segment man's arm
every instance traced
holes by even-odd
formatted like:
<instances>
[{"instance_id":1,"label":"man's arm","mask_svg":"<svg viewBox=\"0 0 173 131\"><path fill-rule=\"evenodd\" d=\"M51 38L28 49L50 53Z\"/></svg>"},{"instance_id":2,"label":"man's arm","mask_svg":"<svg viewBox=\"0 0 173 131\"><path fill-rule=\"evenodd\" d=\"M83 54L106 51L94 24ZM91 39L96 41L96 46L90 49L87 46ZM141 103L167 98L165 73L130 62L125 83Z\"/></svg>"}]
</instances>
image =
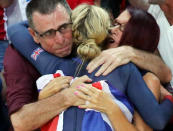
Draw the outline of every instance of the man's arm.
<instances>
[{"instance_id":1,"label":"man's arm","mask_svg":"<svg viewBox=\"0 0 173 131\"><path fill-rule=\"evenodd\" d=\"M7 85L7 103L12 124L15 130L18 131L33 130L39 128L44 124L63 110L70 106L75 104L77 102L77 98L74 94L75 88L70 88L63 90L63 91L45 99L38 101L37 100L37 90L35 86L35 81L38 77L39 75L29 63L11 46L9 46L6 51L4 59L4 75Z\"/></svg>"},{"instance_id":2,"label":"man's arm","mask_svg":"<svg viewBox=\"0 0 173 131\"><path fill-rule=\"evenodd\" d=\"M62 111L68 107L66 103L61 101L64 101L65 98L64 97L61 93L59 93L55 95L45 99L41 100L40 101L24 105L20 110L14 113L10 116L13 127L15 131L24 131L33 130L39 128L44 124L50 120L55 116L57 115Z\"/></svg>"},{"instance_id":3,"label":"man's arm","mask_svg":"<svg viewBox=\"0 0 173 131\"><path fill-rule=\"evenodd\" d=\"M6 8L12 4L13 0L0 0L0 7L5 8Z\"/></svg>"},{"instance_id":4,"label":"man's arm","mask_svg":"<svg viewBox=\"0 0 173 131\"><path fill-rule=\"evenodd\" d=\"M132 57L131 61L135 64L141 68L152 72L159 78L162 83L166 83L170 82L172 78L172 74L170 68L164 63L160 57L154 54L139 50L135 49L134 50L134 57Z\"/></svg>"},{"instance_id":5,"label":"man's arm","mask_svg":"<svg viewBox=\"0 0 173 131\"><path fill-rule=\"evenodd\" d=\"M66 109L71 106L75 106L80 104L84 104L86 102L84 101L79 99L74 93L77 89L76 87L80 85L84 82L88 82L92 81L86 76L82 76L84 77L81 77L72 84L70 88L67 88L51 96L33 103L27 104L23 106L20 110L12 114L10 118L11 118L12 124L15 130L16 131L21 131L33 130L39 128L44 124L46 123L54 117Z\"/></svg>"},{"instance_id":6,"label":"man's arm","mask_svg":"<svg viewBox=\"0 0 173 131\"><path fill-rule=\"evenodd\" d=\"M148 9L150 5L148 2L148 0L129 0L129 2L132 6L140 8L145 10L149 10Z\"/></svg>"},{"instance_id":7,"label":"man's arm","mask_svg":"<svg viewBox=\"0 0 173 131\"><path fill-rule=\"evenodd\" d=\"M104 51L97 57L93 60L91 61L87 67L87 69L89 73L96 69L98 66L102 65L96 74L96 76L98 76L102 74L105 75L109 74L110 72L119 66L132 62L141 68L152 72L161 80L161 82L165 83L169 82L172 78L171 70L164 64L160 57L154 54L148 53L147 52L135 49L129 46L121 46L121 47L109 49Z\"/></svg>"},{"instance_id":8,"label":"man's arm","mask_svg":"<svg viewBox=\"0 0 173 131\"><path fill-rule=\"evenodd\" d=\"M36 102L24 105L21 109L14 113L10 116L12 124L15 130L16 131L24 131L33 130L39 128L61 112L66 109L74 103L74 105L76 100L77 102L77 99L75 95L74 94L74 90L72 90L68 88L69 89L63 90L63 91L52 96Z\"/></svg>"}]
</instances>

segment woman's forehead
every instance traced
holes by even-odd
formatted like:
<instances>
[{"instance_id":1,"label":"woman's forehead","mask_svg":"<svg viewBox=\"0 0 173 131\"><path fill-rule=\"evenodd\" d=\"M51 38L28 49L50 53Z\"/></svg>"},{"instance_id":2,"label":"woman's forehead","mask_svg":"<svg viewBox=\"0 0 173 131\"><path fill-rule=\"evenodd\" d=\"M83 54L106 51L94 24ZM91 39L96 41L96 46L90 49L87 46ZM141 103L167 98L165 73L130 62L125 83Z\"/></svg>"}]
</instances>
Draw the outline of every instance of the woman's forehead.
<instances>
[{"instance_id":1,"label":"woman's forehead","mask_svg":"<svg viewBox=\"0 0 173 131\"><path fill-rule=\"evenodd\" d=\"M129 20L131 16L129 12L127 11L129 10L126 10L124 11L114 20L122 24L125 23L127 23Z\"/></svg>"}]
</instances>

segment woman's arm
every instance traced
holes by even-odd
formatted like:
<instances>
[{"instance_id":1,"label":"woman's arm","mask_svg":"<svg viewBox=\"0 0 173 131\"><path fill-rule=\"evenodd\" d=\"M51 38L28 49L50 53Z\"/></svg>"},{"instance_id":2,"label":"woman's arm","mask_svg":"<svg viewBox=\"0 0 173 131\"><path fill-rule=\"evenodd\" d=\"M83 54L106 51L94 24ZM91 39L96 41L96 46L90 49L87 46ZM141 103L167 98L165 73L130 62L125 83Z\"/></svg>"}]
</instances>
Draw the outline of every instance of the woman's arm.
<instances>
[{"instance_id":1,"label":"woman's arm","mask_svg":"<svg viewBox=\"0 0 173 131\"><path fill-rule=\"evenodd\" d=\"M158 102L159 102L160 96L160 80L152 73L149 72L147 73L143 76L143 78L148 87L154 95ZM135 127L139 130L142 131L152 131L152 128L151 128L147 125L139 114L139 113L135 111L134 115L134 119L133 119Z\"/></svg>"},{"instance_id":2,"label":"woman's arm","mask_svg":"<svg viewBox=\"0 0 173 131\"><path fill-rule=\"evenodd\" d=\"M128 96L130 101L134 104L137 109L137 110L147 124L151 127L159 130L163 129L171 117L173 113L173 104L170 100L166 99L161 103L159 104L156 99L155 97L146 85L139 72L133 64L131 64L129 70L130 77L129 78L127 85L126 93Z\"/></svg>"}]
</instances>

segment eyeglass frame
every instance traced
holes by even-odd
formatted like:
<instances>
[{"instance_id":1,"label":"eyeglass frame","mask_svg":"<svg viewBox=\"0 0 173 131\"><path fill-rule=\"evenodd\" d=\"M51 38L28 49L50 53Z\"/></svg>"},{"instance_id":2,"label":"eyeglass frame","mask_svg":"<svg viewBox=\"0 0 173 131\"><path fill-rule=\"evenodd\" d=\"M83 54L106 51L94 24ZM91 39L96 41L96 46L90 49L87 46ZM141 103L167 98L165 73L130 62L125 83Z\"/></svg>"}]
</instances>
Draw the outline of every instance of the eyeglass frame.
<instances>
[{"instance_id":1,"label":"eyeglass frame","mask_svg":"<svg viewBox=\"0 0 173 131\"><path fill-rule=\"evenodd\" d=\"M121 32L123 32L125 28L126 24L127 23L119 23L118 21L114 21L113 23L113 27L118 27Z\"/></svg>"},{"instance_id":2,"label":"eyeglass frame","mask_svg":"<svg viewBox=\"0 0 173 131\"><path fill-rule=\"evenodd\" d=\"M70 26L74 23L70 22L67 23L65 23L61 25L56 29L50 29L42 33L40 33L36 30L34 28L34 32L40 37L44 38L48 37L46 38L50 37L53 38L51 37L55 37L57 31L62 34L64 34L68 31L66 30L65 31L64 33L62 29L64 28L62 27L67 27L63 29L71 29L68 27ZM51 35L51 33L50 32L52 31L53 34ZM50 33L50 34L48 34L46 33Z\"/></svg>"}]
</instances>

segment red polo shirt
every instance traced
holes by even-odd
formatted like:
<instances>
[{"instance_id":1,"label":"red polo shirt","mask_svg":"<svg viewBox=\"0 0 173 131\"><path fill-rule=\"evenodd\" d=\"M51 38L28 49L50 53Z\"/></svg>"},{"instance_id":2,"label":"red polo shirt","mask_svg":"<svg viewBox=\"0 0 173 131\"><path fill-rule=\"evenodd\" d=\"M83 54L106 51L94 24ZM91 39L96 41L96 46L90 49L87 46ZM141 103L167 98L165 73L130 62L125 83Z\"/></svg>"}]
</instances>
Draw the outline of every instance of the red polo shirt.
<instances>
[{"instance_id":1,"label":"red polo shirt","mask_svg":"<svg viewBox=\"0 0 173 131\"><path fill-rule=\"evenodd\" d=\"M38 93L36 86L36 81L40 75L32 65L22 56L11 46L9 46L6 51L4 59L4 76L6 81L7 87L7 92L6 96L9 113L10 115L15 112L19 110L23 105L33 102L37 101Z\"/></svg>"},{"instance_id":2,"label":"red polo shirt","mask_svg":"<svg viewBox=\"0 0 173 131\"><path fill-rule=\"evenodd\" d=\"M0 6L0 40L5 40L6 38L5 24L5 18L4 20L5 15L4 12L4 8L1 8Z\"/></svg>"},{"instance_id":3,"label":"red polo shirt","mask_svg":"<svg viewBox=\"0 0 173 131\"><path fill-rule=\"evenodd\" d=\"M67 0L68 3L71 8L72 9L73 9L77 6L83 3L86 3L92 5L94 4L94 0Z\"/></svg>"}]
</instances>

